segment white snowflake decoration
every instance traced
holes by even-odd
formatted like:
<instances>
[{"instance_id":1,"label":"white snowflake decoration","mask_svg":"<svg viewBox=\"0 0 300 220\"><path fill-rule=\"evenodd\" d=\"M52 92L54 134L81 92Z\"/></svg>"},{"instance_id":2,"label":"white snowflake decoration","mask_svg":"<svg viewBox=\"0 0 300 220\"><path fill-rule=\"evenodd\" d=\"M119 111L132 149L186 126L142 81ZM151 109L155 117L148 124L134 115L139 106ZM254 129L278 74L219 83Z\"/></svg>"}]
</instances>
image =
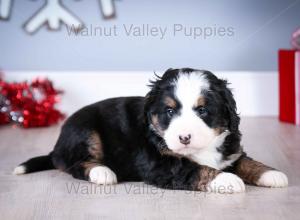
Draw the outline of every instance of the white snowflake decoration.
<instances>
[{"instance_id":1,"label":"white snowflake decoration","mask_svg":"<svg viewBox=\"0 0 300 220\"><path fill-rule=\"evenodd\" d=\"M115 16L115 12L114 1L112 0L99 0L100 6L101 4L101 9L103 17L107 19L110 18L114 18Z\"/></svg>"},{"instance_id":2,"label":"white snowflake decoration","mask_svg":"<svg viewBox=\"0 0 300 220\"><path fill-rule=\"evenodd\" d=\"M13 0L0 0L0 19L5 19L5 20L9 18L11 9L12 1Z\"/></svg>"},{"instance_id":3,"label":"white snowflake decoration","mask_svg":"<svg viewBox=\"0 0 300 220\"><path fill-rule=\"evenodd\" d=\"M45 0L45 4L30 18L27 21L24 25L25 31L31 34L35 32L44 25L46 24L49 30L59 30L62 23L66 24L67 26L72 28L73 31L78 31L84 28L84 24L71 12L61 3L61 0ZM116 14L115 6L114 4L114 0L98 0L101 10L104 19L108 19L115 18ZM11 12L12 4L13 0L0 0L0 19L4 20L8 20Z\"/></svg>"},{"instance_id":4,"label":"white snowflake decoration","mask_svg":"<svg viewBox=\"0 0 300 220\"><path fill-rule=\"evenodd\" d=\"M24 28L27 32L32 34L33 33L38 30L41 26L47 23L50 30L59 30L61 22L66 24L67 26L71 27L76 30L79 30L84 27L83 23L77 18L61 4L60 0L47 0L46 4L39 10L25 23Z\"/></svg>"}]
</instances>

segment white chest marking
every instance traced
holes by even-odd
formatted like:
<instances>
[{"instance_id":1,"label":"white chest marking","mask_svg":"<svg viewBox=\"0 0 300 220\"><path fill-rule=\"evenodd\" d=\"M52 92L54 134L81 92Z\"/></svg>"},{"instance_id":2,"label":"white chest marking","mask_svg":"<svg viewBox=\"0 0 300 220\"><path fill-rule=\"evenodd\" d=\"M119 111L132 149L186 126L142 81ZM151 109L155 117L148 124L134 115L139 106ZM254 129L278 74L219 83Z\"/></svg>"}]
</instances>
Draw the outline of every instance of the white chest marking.
<instances>
[{"instance_id":1,"label":"white chest marking","mask_svg":"<svg viewBox=\"0 0 300 220\"><path fill-rule=\"evenodd\" d=\"M198 152L189 156L190 159L197 163L201 165L205 165L219 170L223 169L231 164L240 157L240 153L235 154L231 155L229 160L223 160L222 155L221 153L217 151L217 148L222 145L225 139L230 133L229 131L225 131L214 139L211 144L207 147L202 149Z\"/></svg>"}]
</instances>

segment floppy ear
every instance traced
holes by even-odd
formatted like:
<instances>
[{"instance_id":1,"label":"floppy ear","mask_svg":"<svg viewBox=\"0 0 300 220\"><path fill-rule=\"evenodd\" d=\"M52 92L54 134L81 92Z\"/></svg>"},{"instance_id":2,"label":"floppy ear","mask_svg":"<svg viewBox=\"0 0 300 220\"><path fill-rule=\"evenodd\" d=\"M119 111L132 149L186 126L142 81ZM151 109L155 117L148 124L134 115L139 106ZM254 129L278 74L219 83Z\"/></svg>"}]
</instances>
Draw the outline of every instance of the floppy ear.
<instances>
[{"instance_id":1,"label":"floppy ear","mask_svg":"<svg viewBox=\"0 0 300 220\"><path fill-rule=\"evenodd\" d=\"M149 122L151 115L150 109L154 102L155 98L154 92L152 90L154 89L151 89L150 93L149 91L145 98L144 109L144 118L145 122Z\"/></svg>"},{"instance_id":2,"label":"floppy ear","mask_svg":"<svg viewBox=\"0 0 300 220\"><path fill-rule=\"evenodd\" d=\"M149 86L151 90L149 91L145 97L144 110L144 118L145 122L149 122L149 121L151 117L151 112L150 110L152 105L153 105L160 90L159 88L159 84L162 78L155 73L155 77L157 77L153 80L148 81L151 83L147 86Z\"/></svg>"},{"instance_id":3,"label":"floppy ear","mask_svg":"<svg viewBox=\"0 0 300 220\"><path fill-rule=\"evenodd\" d=\"M238 132L239 130L240 118L236 111L236 103L234 99L233 95L231 91L227 86L228 84L226 80L220 80L221 82L221 89L220 93L222 97L225 101L225 106L227 118L229 119L229 123L228 126L230 131L233 132Z\"/></svg>"},{"instance_id":4,"label":"floppy ear","mask_svg":"<svg viewBox=\"0 0 300 220\"><path fill-rule=\"evenodd\" d=\"M156 100L157 97L161 91L162 90L161 85L163 76L165 76L171 72L172 72L173 69L169 69L161 76L157 75L154 71L154 79L149 81L150 84L147 86L151 89L147 94L145 98L144 111L145 120L146 119L150 119L148 118L152 116L151 115L150 109Z\"/></svg>"},{"instance_id":5,"label":"floppy ear","mask_svg":"<svg viewBox=\"0 0 300 220\"><path fill-rule=\"evenodd\" d=\"M179 69L174 69L170 68L164 72L163 76L160 76L155 73L154 74L155 78L154 79L149 81L150 82L149 86L151 90L148 93L145 98L144 111L144 117L146 121L150 121L149 120L151 116L151 107L155 102L157 98L161 93L164 90L163 79L173 78L175 74L178 74Z\"/></svg>"}]
</instances>

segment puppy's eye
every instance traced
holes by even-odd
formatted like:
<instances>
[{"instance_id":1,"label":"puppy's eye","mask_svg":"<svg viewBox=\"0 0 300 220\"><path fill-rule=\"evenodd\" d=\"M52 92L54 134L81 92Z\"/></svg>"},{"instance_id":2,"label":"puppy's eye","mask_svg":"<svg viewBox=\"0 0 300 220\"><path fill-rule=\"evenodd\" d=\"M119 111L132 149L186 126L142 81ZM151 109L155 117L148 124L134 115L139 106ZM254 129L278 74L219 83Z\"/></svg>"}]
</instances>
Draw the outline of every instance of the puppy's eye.
<instances>
[{"instance_id":1,"label":"puppy's eye","mask_svg":"<svg viewBox=\"0 0 300 220\"><path fill-rule=\"evenodd\" d=\"M175 113L174 109L170 108L168 108L167 107L166 112L169 118L170 117L171 118L174 114Z\"/></svg>"},{"instance_id":2,"label":"puppy's eye","mask_svg":"<svg viewBox=\"0 0 300 220\"><path fill-rule=\"evenodd\" d=\"M202 116L207 114L207 111L205 107L201 106L197 108L197 112Z\"/></svg>"}]
</instances>

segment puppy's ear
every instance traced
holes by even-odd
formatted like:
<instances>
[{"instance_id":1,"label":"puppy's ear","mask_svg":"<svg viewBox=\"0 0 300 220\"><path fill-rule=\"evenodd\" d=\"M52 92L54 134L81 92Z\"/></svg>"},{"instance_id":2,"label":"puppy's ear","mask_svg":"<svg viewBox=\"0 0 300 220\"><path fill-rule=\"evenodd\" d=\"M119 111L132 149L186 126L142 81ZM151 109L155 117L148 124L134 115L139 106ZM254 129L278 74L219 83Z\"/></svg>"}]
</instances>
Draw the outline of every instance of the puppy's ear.
<instances>
[{"instance_id":1,"label":"puppy's ear","mask_svg":"<svg viewBox=\"0 0 300 220\"><path fill-rule=\"evenodd\" d=\"M149 117L151 117L151 110L150 112L151 107L153 104L155 100L155 96L153 91L152 90L154 89L151 89L150 93L149 91L145 98L144 109L144 116L146 121L148 121Z\"/></svg>"},{"instance_id":2,"label":"puppy's ear","mask_svg":"<svg viewBox=\"0 0 300 220\"><path fill-rule=\"evenodd\" d=\"M157 74L154 71L154 78L153 80L149 80L149 85L147 86L151 89L147 94L145 98L144 111L145 117L149 112L152 105L153 105L160 90L160 85L162 81L162 77ZM166 72L169 71L168 69Z\"/></svg>"},{"instance_id":3,"label":"puppy's ear","mask_svg":"<svg viewBox=\"0 0 300 220\"><path fill-rule=\"evenodd\" d=\"M152 114L151 109L151 105L152 107L155 102L156 98L158 94L157 95L158 91L158 81L161 79L157 79L155 80L151 80L149 86L151 89L147 94L145 97L144 110L144 118L145 122L149 122L150 119Z\"/></svg>"},{"instance_id":4,"label":"puppy's ear","mask_svg":"<svg viewBox=\"0 0 300 220\"><path fill-rule=\"evenodd\" d=\"M165 89L167 85L164 85L163 80L167 81L169 78L172 79L176 78L178 74L179 70L177 69L173 69L169 68L171 69L166 70L164 74L161 76L160 76L155 73L154 74L155 78L152 80L150 80L150 84L147 86L149 86L151 90L148 93L145 98L144 111L145 120L146 118L149 122L149 120L151 116L151 107L156 101L158 96L159 97L161 93L164 89Z\"/></svg>"},{"instance_id":5,"label":"puppy's ear","mask_svg":"<svg viewBox=\"0 0 300 220\"><path fill-rule=\"evenodd\" d=\"M228 119L229 119L229 124L228 124L230 132L238 132L239 130L240 118L238 114L237 113L236 103L234 99L233 95L231 91L228 87L228 84L226 80L220 80L221 82L221 89L220 93L222 97L225 101L225 113Z\"/></svg>"}]
</instances>

